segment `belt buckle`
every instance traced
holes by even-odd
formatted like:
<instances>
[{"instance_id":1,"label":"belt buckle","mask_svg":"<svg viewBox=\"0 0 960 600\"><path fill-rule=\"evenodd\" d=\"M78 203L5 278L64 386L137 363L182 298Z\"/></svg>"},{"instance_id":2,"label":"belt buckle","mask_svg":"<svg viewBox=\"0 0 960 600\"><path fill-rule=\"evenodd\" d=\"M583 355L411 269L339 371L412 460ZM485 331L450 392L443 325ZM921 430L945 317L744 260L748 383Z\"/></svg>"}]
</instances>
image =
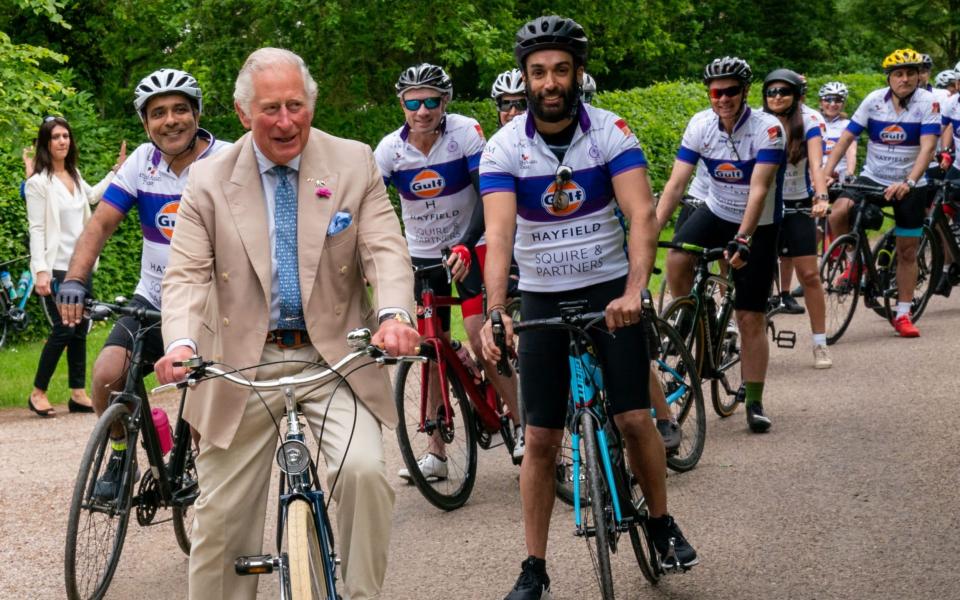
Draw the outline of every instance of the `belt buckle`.
<instances>
[{"instance_id":1,"label":"belt buckle","mask_svg":"<svg viewBox=\"0 0 960 600\"><path fill-rule=\"evenodd\" d=\"M309 338L305 331L293 330L282 330L278 333L277 331L270 332L270 340L281 349L297 349L306 346Z\"/></svg>"}]
</instances>

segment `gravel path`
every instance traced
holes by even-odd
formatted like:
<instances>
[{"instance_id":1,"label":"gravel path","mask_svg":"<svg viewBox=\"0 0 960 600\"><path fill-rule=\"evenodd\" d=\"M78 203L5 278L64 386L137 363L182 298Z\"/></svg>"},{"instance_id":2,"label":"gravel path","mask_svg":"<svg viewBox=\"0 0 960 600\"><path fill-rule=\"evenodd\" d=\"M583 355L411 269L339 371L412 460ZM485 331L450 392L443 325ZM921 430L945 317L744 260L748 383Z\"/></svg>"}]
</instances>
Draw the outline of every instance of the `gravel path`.
<instances>
[{"instance_id":1,"label":"gravel path","mask_svg":"<svg viewBox=\"0 0 960 600\"><path fill-rule=\"evenodd\" d=\"M841 342L832 348L835 368L821 373L810 368L806 317L778 317L778 326L793 326L801 340L795 350L773 349L765 405L775 422L771 433L761 436L747 434L742 411L722 422L710 410L706 450L698 467L686 474L669 476L670 509L702 556L702 564L686 575L668 577L655 589L647 584L625 554L614 558L619 598L700 599L788 598L793 599L935 599L960 597L960 577L951 561L960 551L960 452L957 356L960 352L960 298L936 298L919 324L923 337L913 340L895 339L890 327L863 309ZM502 447L481 453L477 486L467 506L448 514L430 507L414 488L397 481L396 513L384 598L425 600L454 598L499 599L510 589L524 557L517 476ZM22 409L0 410L0 540L0 598L64 598L62 562L66 513L81 453L95 420L89 415L66 415L44 421ZM170 523L142 529L133 522L108 598L147 600L186 597L186 559L177 547ZM581 539L573 537L571 511L559 502L555 508L548 562L555 600L598 597L588 557ZM401 463L393 433L387 431L388 469L394 474ZM261 597L276 597L274 577L261 580ZM157 403L175 415L175 399L167 396Z\"/></svg>"}]
</instances>

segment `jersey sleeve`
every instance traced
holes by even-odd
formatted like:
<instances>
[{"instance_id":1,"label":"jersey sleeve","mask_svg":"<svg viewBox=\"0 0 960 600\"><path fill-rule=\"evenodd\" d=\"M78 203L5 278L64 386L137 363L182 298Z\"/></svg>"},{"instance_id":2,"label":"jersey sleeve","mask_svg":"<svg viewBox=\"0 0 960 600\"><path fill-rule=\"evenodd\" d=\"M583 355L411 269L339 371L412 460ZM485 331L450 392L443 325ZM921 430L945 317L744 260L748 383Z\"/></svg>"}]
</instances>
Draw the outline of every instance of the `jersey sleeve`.
<instances>
[{"instance_id":1,"label":"jersey sleeve","mask_svg":"<svg viewBox=\"0 0 960 600\"><path fill-rule=\"evenodd\" d=\"M486 145L482 153L479 164L480 184L480 196L496 192L507 192L516 193L516 183L513 166L510 159L510 154L506 149L506 144L500 143L509 131L502 128Z\"/></svg>"},{"instance_id":2,"label":"jersey sleeve","mask_svg":"<svg viewBox=\"0 0 960 600\"><path fill-rule=\"evenodd\" d=\"M697 164L700 158L699 148L701 147L702 135L702 131L698 124L696 119L691 119L688 123L681 140L680 147L677 154L676 159L693 165Z\"/></svg>"},{"instance_id":3,"label":"jersey sleeve","mask_svg":"<svg viewBox=\"0 0 960 600\"><path fill-rule=\"evenodd\" d=\"M868 95L861 103L851 118L847 126L847 131L849 131L856 137L860 135L867 127L869 123L869 106L872 101L872 95Z\"/></svg>"},{"instance_id":4,"label":"jersey sleeve","mask_svg":"<svg viewBox=\"0 0 960 600\"><path fill-rule=\"evenodd\" d=\"M805 120L805 130L804 134L805 140L809 140L813 138L823 138L826 127L825 122L817 113L810 113Z\"/></svg>"},{"instance_id":5,"label":"jersey sleeve","mask_svg":"<svg viewBox=\"0 0 960 600\"><path fill-rule=\"evenodd\" d=\"M374 152L374 157L385 186L389 186L392 175L392 166L390 158L390 135L380 141Z\"/></svg>"},{"instance_id":6,"label":"jersey sleeve","mask_svg":"<svg viewBox=\"0 0 960 600\"><path fill-rule=\"evenodd\" d=\"M623 118L611 114L612 121L604 128L604 133L606 149L606 159L611 177L636 168L647 168L648 164L637 138Z\"/></svg>"},{"instance_id":7,"label":"jersey sleeve","mask_svg":"<svg viewBox=\"0 0 960 600\"><path fill-rule=\"evenodd\" d=\"M764 125L764 129L758 135L757 156L756 163L779 164L784 160L785 136L783 129L779 123L773 120L768 120Z\"/></svg>"},{"instance_id":8,"label":"jersey sleeve","mask_svg":"<svg viewBox=\"0 0 960 600\"><path fill-rule=\"evenodd\" d=\"M139 165L144 164L153 150L153 144L143 144L135 150L133 154L125 161L103 193L102 201L110 205L125 215L137 202L137 181L140 169Z\"/></svg>"},{"instance_id":9,"label":"jersey sleeve","mask_svg":"<svg viewBox=\"0 0 960 600\"><path fill-rule=\"evenodd\" d=\"M486 142L481 125L476 121L471 119L468 129L464 136L464 154L467 158L469 169L473 174L478 172L482 154L485 148Z\"/></svg>"},{"instance_id":10,"label":"jersey sleeve","mask_svg":"<svg viewBox=\"0 0 960 600\"><path fill-rule=\"evenodd\" d=\"M937 97L931 94L930 101L926 104L921 125L921 136L926 135L934 135L938 136L942 133L941 111L942 107Z\"/></svg>"}]
</instances>

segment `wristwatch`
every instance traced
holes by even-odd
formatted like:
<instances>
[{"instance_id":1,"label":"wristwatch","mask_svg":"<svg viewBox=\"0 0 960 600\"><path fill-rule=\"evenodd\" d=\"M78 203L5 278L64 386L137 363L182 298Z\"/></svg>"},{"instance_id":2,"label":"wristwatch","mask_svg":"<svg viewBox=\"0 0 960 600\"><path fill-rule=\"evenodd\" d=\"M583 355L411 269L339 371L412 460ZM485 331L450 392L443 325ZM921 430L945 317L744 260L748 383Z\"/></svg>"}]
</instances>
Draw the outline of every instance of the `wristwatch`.
<instances>
[{"instance_id":1,"label":"wristwatch","mask_svg":"<svg viewBox=\"0 0 960 600\"><path fill-rule=\"evenodd\" d=\"M749 247L751 246L752 242L752 235L740 233L735 236L735 240Z\"/></svg>"},{"instance_id":2,"label":"wristwatch","mask_svg":"<svg viewBox=\"0 0 960 600\"><path fill-rule=\"evenodd\" d=\"M378 322L380 324L389 319L394 320L398 322L409 326L413 326L413 323L410 317L404 312L396 311L398 312L388 312L383 314L379 317Z\"/></svg>"},{"instance_id":3,"label":"wristwatch","mask_svg":"<svg viewBox=\"0 0 960 600\"><path fill-rule=\"evenodd\" d=\"M911 189L915 188L916 184L916 181L908 178L903 182Z\"/></svg>"},{"instance_id":4,"label":"wristwatch","mask_svg":"<svg viewBox=\"0 0 960 600\"><path fill-rule=\"evenodd\" d=\"M815 194L813 198L814 201L829 201L829 195L825 193L818 193L820 194Z\"/></svg>"}]
</instances>

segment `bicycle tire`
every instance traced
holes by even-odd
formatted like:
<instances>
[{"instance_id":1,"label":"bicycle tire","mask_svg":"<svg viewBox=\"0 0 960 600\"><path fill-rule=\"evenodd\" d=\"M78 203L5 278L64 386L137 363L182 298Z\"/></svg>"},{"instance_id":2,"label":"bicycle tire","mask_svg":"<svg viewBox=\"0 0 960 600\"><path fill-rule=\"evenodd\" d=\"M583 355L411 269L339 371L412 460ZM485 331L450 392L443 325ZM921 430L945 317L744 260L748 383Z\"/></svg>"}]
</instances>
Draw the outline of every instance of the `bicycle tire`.
<instances>
[{"instance_id":1,"label":"bicycle tire","mask_svg":"<svg viewBox=\"0 0 960 600\"><path fill-rule=\"evenodd\" d=\"M911 307L911 321L915 323L920 319L936 287L937 282L942 274L943 253L937 235L925 224L922 230L917 252L917 281ZM897 254L894 249L890 266L890 270L892 274L891 283L885 291L884 296L884 305L890 321L896 314L896 306L898 302L898 290L895 277L897 260Z\"/></svg>"},{"instance_id":2,"label":"bicycle tire","mask_svg":"<svg viewBox=\"0 0 960 600\"><path fill-rule=\"evenodd\" d=\"M288 537L288 560L291 600L328 600L327 581L323 553L315 523L312 507L305 499L293 499L287 507L286 529Z\"/></svg>"},{"instance_id":3,"label":"bicycle tire","mask_svg":"<svg viewBox=\"0 0 960 600\"><path fill-rule=\"evenodd\" d=\"M558 450L557 463L555 469L555 495L563 502L572 507L574 502L572 439L569 427L565 427L561 444ZM590 501L586 491L586 477L582 471L579 478L581 505L588 506ZM572 416L568 414L568 419Z\"/></svg>"},{"instance_id":4,"label":"bicycle tire","mask_svg":"<svg viewBox=\"0 0 960 600\"><path fill-rule=\"evenodd\" d=\"M659 317L674 328L681 336L686 346L696 361L698 374L702 377L704 374L705 350L704 346L705 340L704 323L703 319L696 317L696 304L692 296L686 296L673 300Z\"/></svg>"},{"instance_id":5,"label":"bicycle tire","mask_svg":"<svg viewBox=\"0 0 960 600\"><path fill-rule=\"evenodd\" d=\"M174 495L179 491L189 489L197 485L198 477L195 464L196 452L192 443L192 438L189 427L185 426L175 443L180 444L184 443L188 444L188 450L180 473L170 473L170 479L174 485ZM193 501L188 504L172 507L172 518L175 536L181 550L189 556L192 545Z\"/></svg>"},{"instance_id":6,"label":"bicycle tire","mask_svg":"<svg viewBox=\"0 0 960 600\"><path fill-rule=\"evenodd\" d=\"M659 581L661 574L659 563L652 539L647 530L646 525L648 515L645 498L638 482L629 469L625 461L620 460L614 470L617 488L620 494L622 507L624 499L629 499L631 505L627 508L633 520L628 526L627 530L635 558L645 579L652 585L656 585Z\"/></svg>"},{"instance_id":7,"label":"bicycle tire","mask_svg":"<svg viewBox=\"0 0 960 600\"><path fill-rule=\"evenodd\" d=\"M438 508L448 511L462 507L470 496L476 479L477 457L477 444L472 408L452 368L447 368L448 390L450 403L453 414L453 427L445 433L449 436L457 436L445 445L447 453L447 473L445 478L429 481L419 468L418 461L429 449L430 435L420 430L421 386L423 375L437 366L436 359L432 357L425 363L403 363L398 367L394 389L394 397L398 413L397 439L405 466L413 482L428 501ZM437 412L443 410L442 403Z\"/></svg>"},{"instance_id":8,"label":"bicycle tire","mask_svg":"<svg viewBox=\"0 0 960 600\"><path fill-rule=\"evenodd\" d=\"M107 408L95 425L83 454L71 502L67 525L65 555L65 581L67 596L70 600L99 600L106 593L120 559L131 512L136 446L137 434L128 427L130 412L126 404L116 403ZM95 483L105 470L109 461L110 432L115 423L121 423L127 433L127 458L119 492L116 498L106 502L92 500ZM97 528L110 535L100 536L104 542L109 538L110 551L106 553L99 550L93 552L94 566L84 551L88 543L97 544ZM105 518L103 525L97 526L99 515ZM106 560L105 564L99 565L101 557Z\"/></svg>"},{"instance_id":9,"label":"bicycle tire","mask_svg":"<svg viewBox=\"0 0 960 600\"><path fill-rule=\"evenodd\" d=\"M667 455L667 465L676 472L685 472L691 470L699 461L704 449L706 434L706 416L700 379L696 371L696 365L678 332L666 322L661 321L656 324L661 340L661 356L654 358L654 373L659 374L659 382L668 400L668 406L681 431L681 443L677 450ZM672 402L668 399L680 392ZM683 387L687 391L679 392Z\"/></svg>"},{"instance_id":10,"label":"bicycle tire","mask_svg":"<svg viewBox=\"0 0 960 600\"><path fill-rule=\"evenodd\" d=\"M826 331L828 346L836 343L843 335L853 318L860 294L860 285L839 282L840 276L847 269L849 261L845 251L848 246L858 247L857 235L845 234L836 238L831 244L821 260L819 271L825 295ZM862 266L862 257L858 249L855 255L855 261Z\"/></svg>"},{"instance_id":11,"label":"bicycle tire","mask_svg":"<svg viewBox=\"0 0 960 600\"><path fill-rule=\"evenodd\" d=\"M594 418L585 412L581 417L580 431L583 442L583 461L587 475L588 496L591 500L589 507L581 506L581 523L589 530L588 523L592 522L593 537L595 542L596 554L591 556L603 600L615 600L610 559L610 534L617 529L607 521L613 518L612 508L608 510L610 499L610 491L606 485L600 458ZM590 535L585 536L585 539L590 549Z\"/></svg>"},{"instance_id":12,"label":"bicycle tire","mask_svg":"<svg viewBox=\"0 0 960 600\"><path fill-rule=\"evenodd\" d=\"M0 348L2 348L5 343L7 336L9 322L8 318L9 304L8 298L5 290L0 290Z\"/></svg>"},{"instance_id":13,"label":"bicycle tire","mask_svg":"<svg viewBox=\"0 0 960 600\"><path fill-rule=\"evenodd\" d=\"M877 303L871 307L875 314L890 322L895 314L895 301L892 313L886 298L891 297L896 297L897 289L895 269L896 238L892 227L877 241L871 249L874 261L874 266L878 277L875 288L878 294L885 299L883 303Z\"/></svg>"}]
</instances>

